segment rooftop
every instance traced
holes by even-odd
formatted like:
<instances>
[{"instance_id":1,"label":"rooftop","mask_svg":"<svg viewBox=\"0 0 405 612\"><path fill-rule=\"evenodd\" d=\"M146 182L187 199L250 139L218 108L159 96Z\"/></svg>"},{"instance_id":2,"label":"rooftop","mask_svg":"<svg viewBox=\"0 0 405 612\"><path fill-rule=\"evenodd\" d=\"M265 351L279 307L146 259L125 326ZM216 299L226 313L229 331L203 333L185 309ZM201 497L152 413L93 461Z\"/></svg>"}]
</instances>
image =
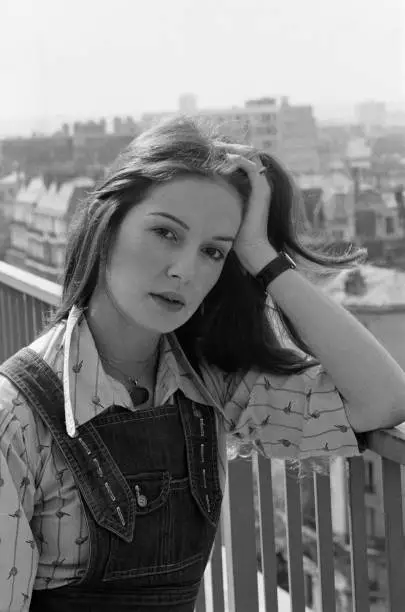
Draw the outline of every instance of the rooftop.
<instances>
[{"instance_id":1,"label":"rooftop","mask_svg":"<svg viewBox=\"0 0 405 612\"><path fill-rule=\"evenodd\" d=\"M91 188L94 184L94 180L87 177L78 177L64 182L60 184L54 182L49 185L48 189L44 191L39 199L38 199L36 211L45 213L48 212L54 215L63 216L68 210L70 201L76 189Z\"/></svg>"},{"instance_id":2,"label":"rooftop","mask_svg":"<svg viewBox=\"0 0 405 612\"><path fill-rule=\"evenodd\" d=\"M41 177L37 177L30 180L28 184L20 188L18 192L17 191L16 201L20 203L33 204L38 202L43 193L45 193L46 189L45 183Z\"/></svg>"},{"instance_id":3,"label":"rooftop","mask_svg":"<svg viewBox=\"0 0 405 612\"><path fill-rule=\"evenodd\" d=\"M20 180L24 178L24 173L21 172L19 173L15 171L1 178L0 179L0 185L5 185L3 186L9 185L13 185L17 183Z\"/></svg>"},{"instance_id":4,"label":"rooftop","mask_svg":"<svg viewBox=\"0 0 405 612\"><path fill-rule=\"evenodd\" d=\"M351 271L345 271L339 274L332 280L327 282L324 286L324 290L336 301L346 307L351 308L355 308L357 312L362 309L366 310L379 308L381 313L385 310L405 310L405 273L394 269L377 267L370 264L363 264L358 267L365 281L367 288L363 295L350 295L345 292L345 282Z\"/></svg>"}]
</instances>

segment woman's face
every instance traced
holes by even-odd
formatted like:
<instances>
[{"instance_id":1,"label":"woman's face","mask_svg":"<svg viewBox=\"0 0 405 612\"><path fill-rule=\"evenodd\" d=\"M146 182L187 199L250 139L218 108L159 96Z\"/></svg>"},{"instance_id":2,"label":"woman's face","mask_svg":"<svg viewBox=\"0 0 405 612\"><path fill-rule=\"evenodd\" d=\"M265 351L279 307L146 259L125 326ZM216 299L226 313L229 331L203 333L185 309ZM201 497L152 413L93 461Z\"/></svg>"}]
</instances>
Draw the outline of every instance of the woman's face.
<instances>
[{"instance_id":1,"label":"woman's face","mask_svg":"<svg viewBox=\"0 0 405 612\"><path fill-rule=\"evenodd\" d=\"M112 252L107 272L109 289L119 306L134 323L156 332L167 333L181 326L190 318L219 279L226 258L232 247L242 220L242 204L237 192L223 181L191 177L177 179L154 188L140 204L133 207L122 223Z\"/></svg>"}]
</instances>

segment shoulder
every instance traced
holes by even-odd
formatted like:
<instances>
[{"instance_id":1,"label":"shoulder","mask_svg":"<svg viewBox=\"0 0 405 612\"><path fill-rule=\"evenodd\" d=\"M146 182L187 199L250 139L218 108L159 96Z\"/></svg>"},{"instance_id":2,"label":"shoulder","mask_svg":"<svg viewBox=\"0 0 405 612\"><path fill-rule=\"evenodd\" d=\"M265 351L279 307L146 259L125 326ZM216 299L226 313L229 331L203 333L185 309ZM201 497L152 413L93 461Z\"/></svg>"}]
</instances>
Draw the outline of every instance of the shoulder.
<instances>
[{"instance_id":1,"label":"shoulder","mask_svg":"<svg viewBox=\"0 0 405 612\"><path fill-rule=\"evenodd\" d=\"M266 397L275 394L281 397L291 394L304 394L312 385L316 384L317 378L321 375L314 371L281 375L252 369L246 372L234 372L228 373L215 366L203 362L200 366L204 382L208 389L216 398L222 406L227 408L234 403L240 409L244 409L258 393L266 393Z\"/></svg>"},{"instance_id":2,"label":"shoulder","mask_svg":"<svg viewBox=\"0 0 405 612\"><path fill-rule=\"evenodd\" d=\"M321 365L315 365L301 372L282 375L251 370L238 378L235 382L232 394L227 399L228 409L235 405L242 410L249 406L257 409L276 406L279 408L287 406L300 406L301 411L311 399L312 405L318 398L321 402L324 410L333 407L337 403L341 404L343 399L341 395L329 374Z\"/></svg>"},{"instance_id":3,"label":"shoulder","mask_svg":"<svg viewBox=\"0 0 405 612\"><path fill-rule=\"evenodd\" d=\"M64 341L66 325L66 322L61 322L48 330L35 339L28 347L33 350L46 361L49 366L54 367L58 365L59 358L63 358Z\"/></svg>"},{"instance_id":4,"label":"shoulder","mask_svg":"<svg viewBox=\"0 0 405 612\"><path fill-rule=\"evenodd\" d=\"M208 363L206 361L202 360L199 365L202 378L205 385L209 392L220 406L224 407L235 393L244 377L243 374L225 372L216 366Z\"/></svg>"},{"instance_id":5,"label":"shoulder","mask_svg":"<svg viewBox=\"0 0 405 612\"><path fill-rule=\"evenodd\" d=\"M334 453L347 456L359 454L357 441L347 419L344 399L326 370L321 366L313 366L302 372L283 376L259 372L248 372L225 407L225 413L231 424L230 431L241 440L253 442L257 448L266 456L288 457L307 457Z\"/></svg>"},{"instance_id":6,"label":"shoulder","mask_svg":"<svg viewBox=\"0 0 405 612\"><path fill-rule=\"evenodd\" d=\"M31 472L37 474L46 460L51 447L50 435L48 430L13 383L3 376L0 376L0 450L8 461L11 456L17 457L29 465Z\"/></svg>"},{"instance_id":7,"label":"shoulder","mask_svg":"<svg viewBox=\"0 0 405 612\"><path fill-rule=\"evenodd\" d=\"M36 471L45 459L45 454L50 450L50 434L46 427L15 384L5 376L0 374L0 448L4 454L10 454L11 450L20 455L26 454L32 471ZM51 329L36 339L29 347L34 350L55 370L59 369L59 361L63 360L61 345L63 338L63 329L60 325Z\"/></svg>"}]
</instances>

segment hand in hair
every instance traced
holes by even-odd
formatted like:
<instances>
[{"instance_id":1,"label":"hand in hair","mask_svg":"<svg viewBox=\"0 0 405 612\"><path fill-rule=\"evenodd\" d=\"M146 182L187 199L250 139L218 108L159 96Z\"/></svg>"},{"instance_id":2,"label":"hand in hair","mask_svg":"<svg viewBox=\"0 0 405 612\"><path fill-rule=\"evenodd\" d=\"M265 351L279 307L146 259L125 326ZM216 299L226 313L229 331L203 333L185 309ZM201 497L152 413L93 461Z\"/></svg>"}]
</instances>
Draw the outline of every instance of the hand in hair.
<instances>
[{"instance_id":1,"label":"hand in hair","mask_svg":"<svg viewBox=\"0 0 405 612\"><path fill-rule=\"evenodd\" d=\"M271 200L271 186L266 175L266 171L260 172L264 167L259 157L248 160L245 156L228 153L229 158L235 168L239 168L245 171L249 178L252 190L245 215L234 246L234 250L245 269L253 275L257 274L272 258L276 257L277 253L270 243L267 236L267 229Z\"/></svg>"}]
</instances>

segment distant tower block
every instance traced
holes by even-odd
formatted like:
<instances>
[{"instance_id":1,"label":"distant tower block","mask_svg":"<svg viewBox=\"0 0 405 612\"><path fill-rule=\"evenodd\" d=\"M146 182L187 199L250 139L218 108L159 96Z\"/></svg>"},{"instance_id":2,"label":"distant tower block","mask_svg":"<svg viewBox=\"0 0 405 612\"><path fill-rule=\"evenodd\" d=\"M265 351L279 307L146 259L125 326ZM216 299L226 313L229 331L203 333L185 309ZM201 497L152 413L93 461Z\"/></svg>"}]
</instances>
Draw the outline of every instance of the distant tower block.
<instances>
[{"instance_id":1,"label":"distant tower block","mask_svg":"<svg viewBox=\"0 0 405 612\"><path fill-rule=\"evenodd\" d=\"M197 98L194 94L188 93L184 93L179 98L179 112L187 114L195 114L197 111Z\"/></svg>"}]
</instances>

